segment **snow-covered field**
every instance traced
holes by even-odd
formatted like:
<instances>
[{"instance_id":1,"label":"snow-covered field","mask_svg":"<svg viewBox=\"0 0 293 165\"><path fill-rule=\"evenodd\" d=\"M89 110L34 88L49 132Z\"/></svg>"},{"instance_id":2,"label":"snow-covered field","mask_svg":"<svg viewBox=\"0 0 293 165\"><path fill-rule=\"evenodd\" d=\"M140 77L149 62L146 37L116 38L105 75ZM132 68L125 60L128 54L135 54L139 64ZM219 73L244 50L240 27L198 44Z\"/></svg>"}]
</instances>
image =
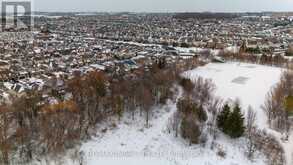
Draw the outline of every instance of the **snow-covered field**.
<instances>
[{"instance_id":1,"label":"snow-covered field","mask_svg":"<svg viewBox=\"0 0 293 165\"><path fill-rule=\"evenodd\" d=\"M265 97L270 90L275 84L279 82L282 71L280 68L258 65L242 63L211 63L199 68L186 72L185 76L193 79L199 76L207 79L211 79L216 86L216 91L215 95L220 97L226 101L239 99L243 108L247 109L249 105L255 110L257 111L257 124L261 129L268 127L267 123L267 119L265 113L261 109L261 107L264 103Z\"/></svg>"}]
</instances>

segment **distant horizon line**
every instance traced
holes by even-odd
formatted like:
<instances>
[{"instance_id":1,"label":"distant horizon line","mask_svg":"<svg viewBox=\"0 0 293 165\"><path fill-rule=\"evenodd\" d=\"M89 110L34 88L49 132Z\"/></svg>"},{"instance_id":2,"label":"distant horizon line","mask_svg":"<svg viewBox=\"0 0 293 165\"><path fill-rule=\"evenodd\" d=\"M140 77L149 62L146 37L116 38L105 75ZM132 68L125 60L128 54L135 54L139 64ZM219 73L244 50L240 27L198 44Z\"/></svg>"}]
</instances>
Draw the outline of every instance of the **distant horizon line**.
<instances>
[{"instance_id":1,"label":"distant horizon line","mask_svg":"<svg viewBox=\"0 0 293 165\"><path fill-rule=\"evenodd\" d=\"M152 11L148 12L144 11L109 11L32 11L32 13L38 13L36 12L43 13L232 13L230 14L236 13L240 13L238 14L245 13L293 13L293 11L164 11L166 12L160 11L156 11L158 12Z\"/></svg>"}]
</instances>

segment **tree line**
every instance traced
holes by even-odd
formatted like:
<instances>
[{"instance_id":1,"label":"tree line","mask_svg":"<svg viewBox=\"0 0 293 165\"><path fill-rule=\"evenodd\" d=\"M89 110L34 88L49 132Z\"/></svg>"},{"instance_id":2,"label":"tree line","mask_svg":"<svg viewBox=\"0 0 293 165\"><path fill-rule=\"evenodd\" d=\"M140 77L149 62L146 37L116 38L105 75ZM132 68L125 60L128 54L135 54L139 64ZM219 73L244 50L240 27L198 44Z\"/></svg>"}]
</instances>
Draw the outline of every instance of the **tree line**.
<instances>
[{"instance_id":1,"label":"tree line","mask_svg":"<svg viewBox=\"0 0 293 165\"><path fill-rule=\"evenodd\" d=\"M281 55L274 55L271 53L269 53L265 52L260 55L257 55L252 53L248 53L242 52L236 53L226 52L222 50L221 52L220 50L219 56L223 57L226 60L233 61L237 61L251 63L264 65L282 67L286 68L286 67L290 66L291 62L290 60L285 58Z\"/></svg>"},{"instance_id":2,"label":"tree line","mask_svg":"<svg viewBox=\"0 0 293 165\"><path fill-rule=\"evenodd\" d=\"M293 107L289 105L292 105L292 99L291 99L293 95L293 72L290 68L288 70L282 73L280 81L271 91L267 94L265 102L262 108L266 112L268 120L270 127L285 134L285 139L289 138L289 134L291 127L290 115L292 115Z\"/></svg>"}]
</instances>

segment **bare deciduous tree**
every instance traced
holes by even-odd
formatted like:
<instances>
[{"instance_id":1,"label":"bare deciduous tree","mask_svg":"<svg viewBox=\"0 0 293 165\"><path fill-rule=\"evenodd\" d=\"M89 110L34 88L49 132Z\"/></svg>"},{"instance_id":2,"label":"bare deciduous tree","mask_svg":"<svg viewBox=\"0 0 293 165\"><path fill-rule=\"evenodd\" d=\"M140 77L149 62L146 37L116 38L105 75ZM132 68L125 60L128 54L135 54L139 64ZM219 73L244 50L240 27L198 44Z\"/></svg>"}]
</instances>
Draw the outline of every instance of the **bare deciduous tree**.
<instances>
[{"instance_id":1,"label":"bare deciduous tree","mask_svg":"<svg viewBox=\"0 0 293 165\"><path fill-rule=\"evenodd\" d=\"M251 159L253 158L253 155L256 149L253 137L253 133L255 130L256 114L254 110L253 110L251 106L249 106L246 119L246 132L248 140L247 148L248 150L248 158Z\"/></svg>"},{"instance_id":2,"label":"bare deciduous tree","mask_svg":"<svg viewBox=\"0 0 293 165\"><path fill-rule=\"evenodd\" d=\"M208 106L207 110L210 112L211 116L208 122L208 127L209 133L210 133L212 137L211 148L212 150L214 147L215 141L217 137L217 118L218 114L222 107L222 100L219 98L213 98L210 104L208 104Z\"/></svg>"}]
</instances>

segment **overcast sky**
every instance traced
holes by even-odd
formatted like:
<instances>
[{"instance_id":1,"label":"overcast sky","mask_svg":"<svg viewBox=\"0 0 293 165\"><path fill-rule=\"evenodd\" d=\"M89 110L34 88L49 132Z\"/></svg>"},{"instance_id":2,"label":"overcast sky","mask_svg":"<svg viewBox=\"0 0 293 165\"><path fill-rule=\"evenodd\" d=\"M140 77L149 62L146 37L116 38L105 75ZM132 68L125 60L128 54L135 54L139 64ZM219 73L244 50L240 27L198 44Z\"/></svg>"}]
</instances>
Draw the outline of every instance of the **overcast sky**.
<instances>
[{"instance_id":1,"label":"overcast sky","mask_svg":"<svg viewBox=\"0 0 293 165\"><path fill-rule=\"evenodd\" d=\"M62 11L66 12L71 11L90 11L105 12L103 11L114 12L128 11L135 12L199 12L203 11L224 12L240 12L269 11L293 11L293 0L34 0L34 11Z\"/></svg>"}]
</instances>

